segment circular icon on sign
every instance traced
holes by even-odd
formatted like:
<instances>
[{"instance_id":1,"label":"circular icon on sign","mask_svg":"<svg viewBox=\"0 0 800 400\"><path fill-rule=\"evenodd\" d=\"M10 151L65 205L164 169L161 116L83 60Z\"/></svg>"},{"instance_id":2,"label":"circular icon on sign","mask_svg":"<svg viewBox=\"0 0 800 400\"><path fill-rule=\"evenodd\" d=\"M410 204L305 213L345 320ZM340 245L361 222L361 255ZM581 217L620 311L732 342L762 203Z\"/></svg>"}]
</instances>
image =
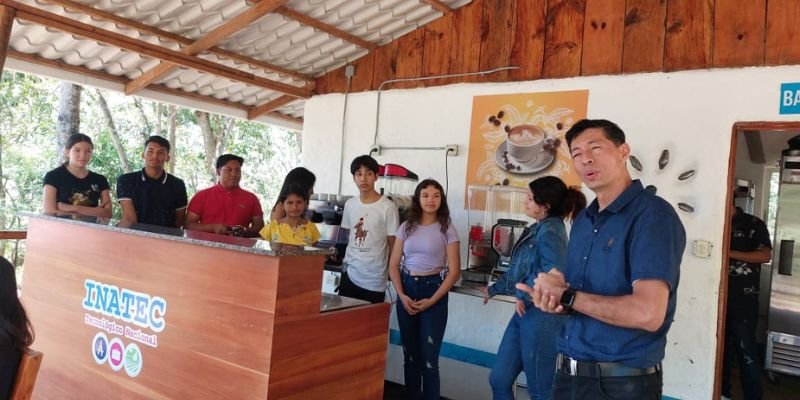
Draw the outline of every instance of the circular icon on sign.
<instances>
[{"instance_id":1,"label":"circular icon on sign","mask_svg":"<svg viewBox=\"0 0 800 400\"><path fill-rule=\"evenodd\" d=\"M128 376L133 377L138 376L142 369L143 365L142 353L139 348L135 343L131 343L125 348L124 359L124 369Z\"/></svg>"},{"instance_id":2,"label":"circular icon on sign","mask_svg":"<svg viewBox=\"0 0 800 400\"><path fill-rule=\"evenodd\" d=\"M108 339L104 333L100 332L94 338L92 342L92 351L94 359L96 363L101 365L107 361L108 357Z\"/></svg>"},{"instance_id":3,"label":"circular icon on sign","mask_svg":"<svg viewBox=\"0 0 800 400\"><path fill-rule=\"evenodd\" d=\"M122 342L119 338L111 339L108 350L108 362L112 370L118 371L123 368L124 354L124 346Z\"/></svg>"}]
</instances>

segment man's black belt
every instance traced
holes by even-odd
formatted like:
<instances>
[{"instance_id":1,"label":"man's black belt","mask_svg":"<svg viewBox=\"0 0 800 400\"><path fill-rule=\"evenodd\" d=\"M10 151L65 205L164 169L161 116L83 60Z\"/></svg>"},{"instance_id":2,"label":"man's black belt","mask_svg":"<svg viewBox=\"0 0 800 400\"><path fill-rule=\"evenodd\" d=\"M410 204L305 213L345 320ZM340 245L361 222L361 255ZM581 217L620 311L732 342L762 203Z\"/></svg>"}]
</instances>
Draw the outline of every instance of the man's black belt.
<instances>
[{"instance_id":1,"label":"man's black belt","mask_svg":"<svg viewBox=\"0 0 800 400\"><path fill-rule=\"evenodd\" d=\"M556 367L558 371L571 376L576 376L596 378L609 377L627 377L648 375L656 373L661 371L661 363L649 368L635 368L626 366L620 363L608 362L596 362L578 361L562 354L558 354Z\"/></svg>"}]
</instances>

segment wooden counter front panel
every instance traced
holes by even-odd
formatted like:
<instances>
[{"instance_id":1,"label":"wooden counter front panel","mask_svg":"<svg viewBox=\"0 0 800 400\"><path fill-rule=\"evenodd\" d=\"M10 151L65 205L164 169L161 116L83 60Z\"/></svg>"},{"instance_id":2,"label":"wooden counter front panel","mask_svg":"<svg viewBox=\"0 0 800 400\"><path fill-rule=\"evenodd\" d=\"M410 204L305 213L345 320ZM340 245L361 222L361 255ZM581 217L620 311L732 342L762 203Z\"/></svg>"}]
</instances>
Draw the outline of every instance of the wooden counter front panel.
<instances>
[{"instance_id":1,"label":"wooden counter front panel","mask_svg":"<svg viewBox=\"0 0 800 400\"><path fill-rule=\"evenodd\" d=\"M112 397L116 398L179 399L199 398L266 399L275 303L278 258L268 257L114 232L71 224L30 218L25 265L23 299L36 333L34 347L45 355L34 392L34 398L53 399ZM159 333L82 308L86 279L160 297L166 300L165 328ZM154 348L125 337L105 332L108 339L120 338L124 345L136 342L142 354L142 369L138 376L130 378L124 369L114 372L108 362L97 364L92 355L93 339L101 329L83 323L86 314L157 335L158 347Z\"/></svg>"},{"instance_id":2,"label":"wooden counter front panel","mask_svg":"<svg viewBox=\"0 0 800 400\"><path fill-rule=\"evenodd\" d=\"M269 400L282 399L369 400L382 398L390 311L390 304L384 303L322 314L314 318L276 323L275 330L269 388Z\"/></svg>"}]
</instances>

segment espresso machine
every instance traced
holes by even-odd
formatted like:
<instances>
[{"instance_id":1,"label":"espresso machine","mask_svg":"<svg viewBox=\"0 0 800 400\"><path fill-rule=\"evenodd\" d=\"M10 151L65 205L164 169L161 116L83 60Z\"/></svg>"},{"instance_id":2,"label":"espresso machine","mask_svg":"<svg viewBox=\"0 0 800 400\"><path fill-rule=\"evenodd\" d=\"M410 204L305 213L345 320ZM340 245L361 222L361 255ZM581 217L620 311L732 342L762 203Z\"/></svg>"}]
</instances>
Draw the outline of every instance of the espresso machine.
<instances>
[{"instance_id":1,"label":"espresso machine","mask_svg":"<svg viewBox=\"0 0 800 400\"><path fill-rule=\"evenodd\" d=\"M466 269L461 272L464 280L482 283L486 283L494 281L509 269L511 254L514 245L524 230L532 221L525 213L525 203L528 192L527 188L495 185L469 185L467 192L468 197L467 212L469 231L469 242Z\"/></svg>"},{"instance_id":2,"label":"espresso machine","mask_svg":"<svg viewBox=\"0 0 800 400\"><path fill-rule=\"evenodd\" d=\"M341 227L342 216L345 202L351 197L334 194L314 193L310 199L307 214L308 219L316 225L320 233L320 239L316 247L325 248L335 248L335 253L325 259L322 292L333 293L340 280L342 269L342 264L348 241L348 231Z\"/></svg>"}]
</instances>

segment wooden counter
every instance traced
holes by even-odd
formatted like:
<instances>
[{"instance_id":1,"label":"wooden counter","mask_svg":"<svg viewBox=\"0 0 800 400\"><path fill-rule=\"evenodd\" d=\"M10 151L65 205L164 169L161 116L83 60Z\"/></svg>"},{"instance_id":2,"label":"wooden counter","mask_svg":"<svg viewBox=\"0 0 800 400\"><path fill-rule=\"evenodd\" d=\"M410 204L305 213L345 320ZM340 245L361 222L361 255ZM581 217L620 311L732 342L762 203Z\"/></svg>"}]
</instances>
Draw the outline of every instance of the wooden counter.
<instances>
[{"instance_id":1,"label":"wooden counter","mask_svg":"<svg viewBox=\"0 0 800 400\"><path fill-rule=\"evenodd\" d=\"M135 230L41 215L30 215L22 297L37 334L33 347L45 354L33 398L48 399L98 398L201 399L382 399L390 304L368 305L321 313L321 281L325 251L307 248L300 256L279 256L264 241L193 233L188 237L182 230L154 229Z\"/></svg>"}]
</instances>

